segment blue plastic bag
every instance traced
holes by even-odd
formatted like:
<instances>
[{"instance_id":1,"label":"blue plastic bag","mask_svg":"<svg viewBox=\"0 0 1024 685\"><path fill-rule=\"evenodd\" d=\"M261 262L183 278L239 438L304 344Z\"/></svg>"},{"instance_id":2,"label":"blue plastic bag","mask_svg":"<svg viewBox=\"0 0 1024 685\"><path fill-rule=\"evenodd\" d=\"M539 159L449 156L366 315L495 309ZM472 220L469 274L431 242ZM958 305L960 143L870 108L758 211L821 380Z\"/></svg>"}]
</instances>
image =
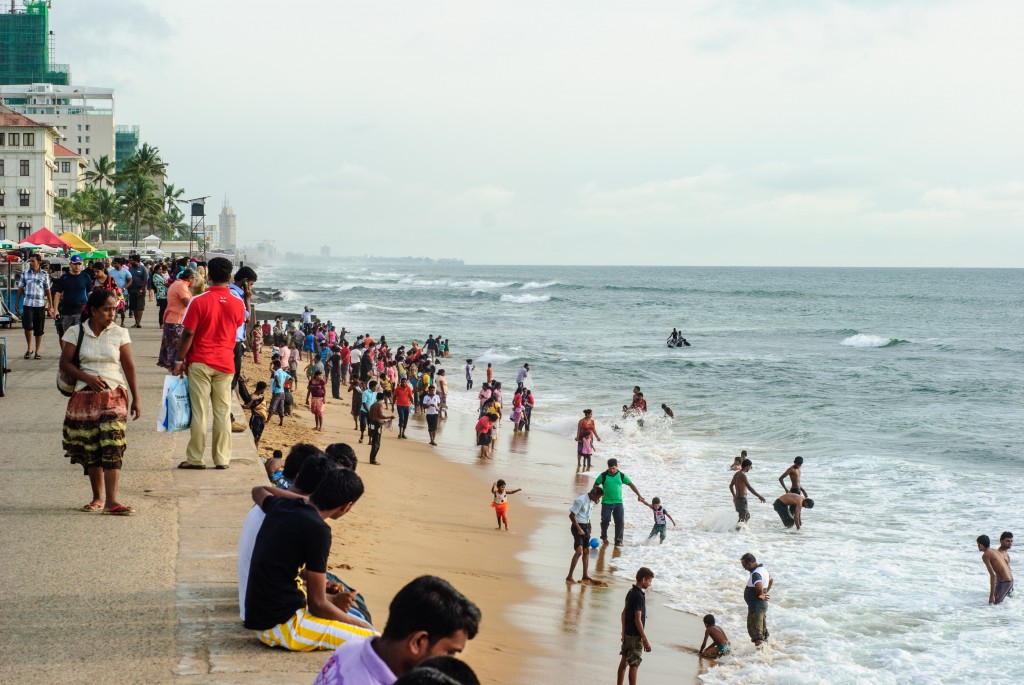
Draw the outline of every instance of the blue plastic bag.
<instances>
[{"instance_id":1,"label":"blue plastic bag","mask_svg":"<svg viewBox=\"0 0 1024 685\"><path fill-rule=\"evenodd\" d=\"M172 433L190 429L191 409L189 398L187 377L181 376L171 386L164 399L166 412L165 427L167 432Z\"/></svg>"}]
</instances>

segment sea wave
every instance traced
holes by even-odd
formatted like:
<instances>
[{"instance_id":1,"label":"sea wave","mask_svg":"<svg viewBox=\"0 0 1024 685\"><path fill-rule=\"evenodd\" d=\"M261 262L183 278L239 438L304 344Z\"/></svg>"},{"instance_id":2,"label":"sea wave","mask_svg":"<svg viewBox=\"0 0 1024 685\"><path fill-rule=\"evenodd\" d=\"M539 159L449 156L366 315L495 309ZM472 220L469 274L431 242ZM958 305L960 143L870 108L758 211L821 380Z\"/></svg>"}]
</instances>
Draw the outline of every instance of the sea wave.
<instances>
[{"instance_id":1,"label":"sea wave","mask_svg":"<svg viewBox=\"0 0 1024 685\"><path fill-rule=\"evenodd\" d=\"M412 308L392 307L377 305L373 305L362 302L358 302L344 308L343 311L348 312L380 311L398 313L427 313L431 310L424 308Z\"/></svg>"},{"instance_id":2,"label":"sea wave","mask_svg":"<svg viewBox=\"0 0 1024 685\"><path fill-rule=\"evenodd\" d=\"M561 285L561 283L557 281L539 282L535 281L531 281L521 285L519 289L525 290L546 288L558 285Z\"/></svg>"},{"instance_id":3,"label":"sea wave","mask_svg":"<svg viewBox=\"0 0 1024 685\"><path fill-rule=\"evenodd\" d=\"M500 297L500 301L518 304L529 304L533 303L546 302L551 299L551 295L539 295L527 294L519 295L505 294Z\"/></svg>"},{"instance_id":4,"label":"sea wave","mask_svg":"<svg viewBox=\"0 0 1024 685\"><path fill-rule=\"evenodd\" d=\"M451 281L448 285L454 288L470 288L475 290L484 289L493 289L509 287L515 282L499 282L484 280L468 280L466 281Z\"/></svg>"},{"instance_id":5,"label":"sea wave","mask_svg":"<svg viewBox=\"0 0 1024 685\"><path fill-rule=\"evenodd\" d=\"M909 341L896 338L889 338L871 334L858 334L845 338L840 344L844 346L866 348L874 348L889 347L908 343Z\"/></svg>"},{"instance_id":6,"label":"sea wave","mask_svg":"<svg viewBox=\"0 0 1024 685\"><path fill-rule=\"evenodd\" d=\"M503 364L511 361L515 358L510 355L503 354L494 350L493 348L489 348L477 357L474 358L474 364L485 364L489 363L494 364Z\"/></svg>"}]
</instances>

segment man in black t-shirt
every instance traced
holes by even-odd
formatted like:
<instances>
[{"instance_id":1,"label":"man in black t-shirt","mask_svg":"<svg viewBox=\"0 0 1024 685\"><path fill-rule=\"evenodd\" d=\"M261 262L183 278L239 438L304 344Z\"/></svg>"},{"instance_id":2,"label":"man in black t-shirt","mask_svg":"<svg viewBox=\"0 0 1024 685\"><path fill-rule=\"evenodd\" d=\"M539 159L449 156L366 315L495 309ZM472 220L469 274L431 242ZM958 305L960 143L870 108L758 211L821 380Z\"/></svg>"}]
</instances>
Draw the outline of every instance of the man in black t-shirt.
<instances>
[{"instance_id":1,"label":"man in black t-shirt","mask_svg":"<svg viewBox=\"0 0 1024 685\"><path fill-rule=\"evenodd\" d=\"M326 473L308 500L275 497L262 487L253 488L253 501L267 514L257 536L251 559L245 602L245 627L256 631L258 639L269 646L279 646L294 651L332 650L352 638L376 636L377 632L369 625L344 612L327 598L326 587L327 561L331 546L331 530L325 521L345 516L363 493L363 482L353 471L338 469ZM296 580L304 567L307 591L304 595Z\"/></svg>"},{"instance_id":2,"label":"man in black t-shirt","mask_svg":"<svg viewBox=\"0 0 1024 685\"><path fill-rule=\"evenodd\" d=\"M338 345L332 348L332 354L327 358L328 367L330 374L332 390L332 398L341 400L340 389L342 380L341 365L342 357Z\"/></svg>"},{"instance_id":3,"label":"man in black t-shirt","mask_svg":"<svg viewBox=\"0 0 1024 685\"><path fill-rule=\"evenodd\" d=\"M74 254L69 261L69 273L64 274L53 282L51 289L54 301L54 308L61 317L55 321L59 335L79 323L83 308L93 287L93 277L84 271L82 257ZM59 340L61 349L65 346L63 340Z\"/></svg>"},{"instance_id":4,"label":"man in black t-shirt","mask_svg":"<svg viewBox=\"0 0 1024 685\"><path fill-rule=\"evenodd\" d=\"M141 255L133 254L130 258L129 270L131 277L128 287L129 308L136 322L132 328L141 328L141 321L143 317L146 301L147 286L149 281L149 272L141 262Z\"/></svg>"},{"instance_id":5,"label":"man in black t-shirt","mask_svg":"<svg viewBox=\"0 0 1024 685\"><path fill-rule=\"evenodd\" d=\"M620 652L621 657L617 673L617 685L623 685L626 670L628 665L630 685L635 685L637 681L637 672L642 660L642 652L651 652L652 648L645 631L646 613L646 601L645 590L651 587L655 573L647 567L641 567L636 574L636 582L627 594L623 611L621 615L621 632L622 648Z\"/></svg>"}]
</instances>

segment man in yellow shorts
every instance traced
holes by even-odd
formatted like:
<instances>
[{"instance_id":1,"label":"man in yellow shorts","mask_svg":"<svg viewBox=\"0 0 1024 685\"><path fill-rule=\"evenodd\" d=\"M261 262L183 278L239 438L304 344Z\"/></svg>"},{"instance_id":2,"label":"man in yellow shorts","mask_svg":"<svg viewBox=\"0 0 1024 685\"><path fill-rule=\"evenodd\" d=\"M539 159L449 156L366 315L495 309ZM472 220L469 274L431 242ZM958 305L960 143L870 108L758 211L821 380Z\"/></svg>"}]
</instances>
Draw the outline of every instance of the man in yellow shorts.
<instances>
[{"instance_id":1,"label":"man in yellow shorts","mask_svg":"<svg viewBox=\"0 0 1024 685\"><path fill-rule=\"evenodd\" d=\"M258 639L265 644L294 651L331 650L352 639L370 637L378 635L371 625L352 616L327 598L327 562L331 545L331 529L325 521L344 517L363 493L363 483L355 472L345 469L335 469L326 473L307 501L274 496L264 487L253 488L252 499L267 514L253 548L245 601L245 627L255 631ZM304 568L307 590L303 592L299 576Z\"/></svg>"}]
</instances>

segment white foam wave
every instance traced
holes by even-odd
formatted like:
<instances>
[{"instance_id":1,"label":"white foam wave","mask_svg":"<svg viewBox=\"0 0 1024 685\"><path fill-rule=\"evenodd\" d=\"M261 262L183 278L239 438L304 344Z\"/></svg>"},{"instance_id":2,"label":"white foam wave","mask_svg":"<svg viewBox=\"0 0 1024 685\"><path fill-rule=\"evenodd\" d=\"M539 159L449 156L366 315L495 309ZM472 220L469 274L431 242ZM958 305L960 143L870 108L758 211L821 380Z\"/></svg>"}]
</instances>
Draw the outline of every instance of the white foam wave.
<instances>
[{"instance_id":1,"label":"white foam wave","mask_svg":"<svg viewBox=\"0 0 1024 685\"><path fill-rule=\"evenodd\" d=\"M298 299L298 295L295 291L289 290L281 290L281 301L290 301Z\"/></svg>"},{"instance_id":2,"label":"white foam wave","mask_svg":"<svg viewBox=\"0 0 1024 685\"><path fill-rule=\"evenodd\" d=\"M844 346L868 348L885 347L893 344L894 339L870 334L857 334L844 339L840 344Z\"/></svg>"},{"instance_id":3,"label":"white foam wave","mask_svg":"<svg viewBox=\"0 0 1024 685\"><path fill-rule=\"evenodd\" d=\"M470 280L466 281L453 281L448 284L452 287L460 288L483 289L491 289L504 288L513 285L513 282L499 282L484 280Z\"/></svg>"},{"instance_id":4,"label":"white foam wave","mask_svg":"<svg viewBox=\"0 0 1024 685\"><path fill-rule=\"evenodd\" d=\"M518 304L529 304L533 303L546 302L551 299L551 295L539 295L527 294L519 295L505 294L500 297L500 301Z\"/></svg>"},{"instance_id":5,"label":"white foam wave","mask_svg":"<svg viewBox=\"0 0 1024 685\"><path fill-rule=\"evenodd\" d=\"M373 305L362 302L358 302L344 308L343 311L348 312L383 311L385 312L404 313L426 313L430 311L425 308L413 308L391 307L377 305Z\"/></svg>"},{"instance_id":6,"label":"white foam wave","mask_svg":"<svg viewBox=\"0 0 1024 685\"><path fill-rule=\"evenodd\" d=\"M524 290L545 288L561 284L557 281L540 282L532 281L525 283L520 288Z\"/></svg>"},{"instance_id":7,"label":"white foam wave","mask_svg":"<svg viewBox=\"0 0 1024 685\"><path fill-rule=\"evenodd\" d=\"M415 279L411 277L405 277L397 282L401 285L410 285L424 287L434 287L447 285L449 281L445 279Z\"/></svg>"},{"instance_id":8,"label":"white foam wave","mask_svg":"<svg viewBox=\"0 0 1024 685\"><path fill-rule=\"evenodd\" d=\"M488 348L486 351L477 357L474 357L474 364L478 366L478 373L480 369L479 365L483 364L485 367L487 363L496 364L503 364L513 360L512 356L497 352L492 348Z\"/></svg>"}]
</instances>

